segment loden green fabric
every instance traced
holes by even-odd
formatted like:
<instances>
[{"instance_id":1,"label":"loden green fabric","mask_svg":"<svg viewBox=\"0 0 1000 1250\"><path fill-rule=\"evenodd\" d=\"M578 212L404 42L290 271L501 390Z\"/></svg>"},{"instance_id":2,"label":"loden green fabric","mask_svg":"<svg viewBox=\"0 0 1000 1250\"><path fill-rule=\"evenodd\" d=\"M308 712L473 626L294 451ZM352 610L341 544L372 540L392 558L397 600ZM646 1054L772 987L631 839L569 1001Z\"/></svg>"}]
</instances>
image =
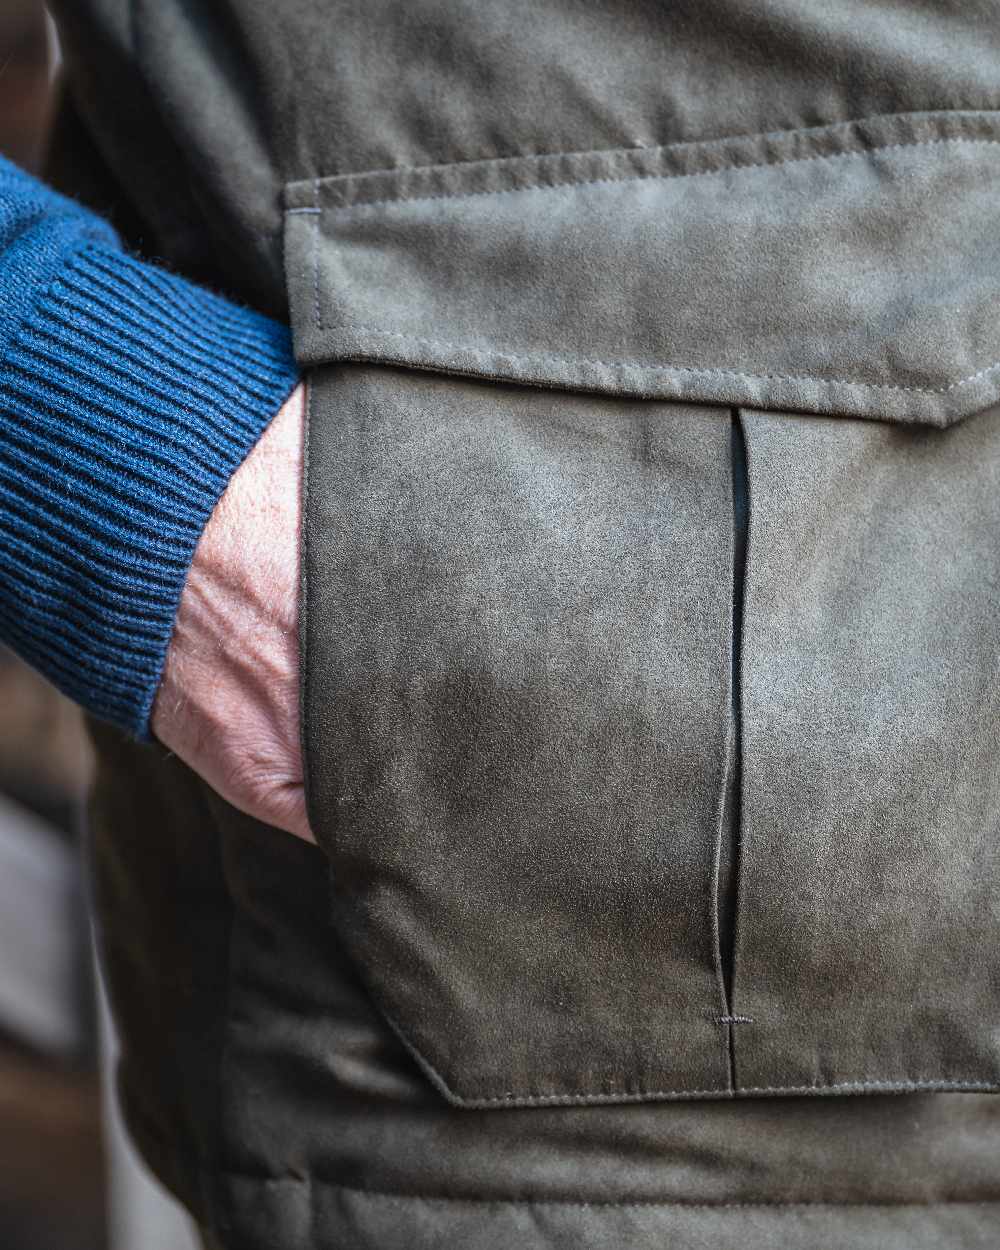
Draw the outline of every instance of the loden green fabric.
<instances>
[{"instance_id":1,"label":"loden green fabric","mask_svg":"<svg viewBox=\"0 0 1000 1250\"><path fill-rule=\"evenodd\" d=\"M324 853L260 825L230 808L175 759L94 723L99 759L92 852L105 958L126 1038L120 1082L131 1131L158 1175L195 1211L226 1250L406 1250L470 1245L475 1250L553 1247L754 1246L798 1250L813 1246L993 1250L999 1228L998 1098L993 1094L947 1093L689 1100L590 1106L458 1109L441 1097L377 1009L330 923ZM150 898L137 885L153 863L160 875Z\"/></svg>"},{"instance_id":2,"label":"loden green fabric","mask_svg":"<svg viewBox=\"0 0 1000 1250\"><path fill-rule=\"evenodd\" d=\"M786 132L666 146L502 159L294 182L289 188L286 244L297 352L302 363L361 358L569 388L946 425L1000 397L1000 321L996 316L997 243L993 211L1000 166L1000 111L903 114Z\"/></svg>"},{"instance_id":3,"label":"loden green fabric","mask_svg":"<svg viewBox=\"0 0 1000 1250\"><path fill-rule=\"evenodd\" d=\"M396 1027L445 1094L474 1105L687 1096L729 1091L728 1045L716 968L713 877L729 731L732 518L729 415L722 410L581 396L348 366L316 372L311 395L303 678L311 824L333 861L334 923Z\"/></svg>"},{"instance_id":4,"label":"loden green fabric","mask_svg":"<svg viewBox=\"0 0 1000 1250\"><path fill-rule=\"evenodd\" d=\"M120 1085L130 1127L151 1164L224 1250L530 1250L688 1247L987 1248L1000 1241L1000 732L1000 405L1000 14L992 2L540 0L282 0L65 0L61 24L77 154L56 151L54 167L148 252L291 324L310 394L304 545L302 726L310 810L321 848L300 844L235 812L177 761L100 727L91 855L102 947L124 1045Z\"/></svg>"},{"instance_id":5,"label":"loden green fabric","mask_svg":"<svg viewBox=\"0 0 1000 1250\"><path fill-rule=\"evenodd\" d=\"M739 1029L735 1060L739 1087L1000 1088L1000 916L1000 688L997 664L1000 653L1000 409L992 408L944 431L744 412L751 503L742 658L742 838L734 1012L754 1019Z\"/></svg>"}]
</instances>

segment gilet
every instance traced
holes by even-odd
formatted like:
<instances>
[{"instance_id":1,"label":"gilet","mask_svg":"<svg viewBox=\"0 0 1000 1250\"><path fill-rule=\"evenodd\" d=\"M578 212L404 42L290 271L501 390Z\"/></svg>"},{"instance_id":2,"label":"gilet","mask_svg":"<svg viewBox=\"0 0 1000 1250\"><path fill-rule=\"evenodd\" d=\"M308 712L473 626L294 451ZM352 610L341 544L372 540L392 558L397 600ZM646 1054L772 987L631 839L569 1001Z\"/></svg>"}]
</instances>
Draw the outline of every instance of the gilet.
<instances>
[{"instance_id":1,"label":"gilet","mask_svg":"<svg viewBox=\"0 0 1000 1250\"><path fill-rule=\"evenodd\" d=\"M319 850L236 813L176 760L99 727L91 854L101 943L124 1048L119 1085L133 1133L157 1172L225 1246L247 1250L729 1246L992 1246L1000 1233L1000 516L1000 17L993 6L717 0L577 4L570 0L230 0L80 0L62 15L68 99L53 158L55 176L109 214L141 251L290 323L310 394L302 591L302 728L310 814Z\"/></svg>"}]
</instances>

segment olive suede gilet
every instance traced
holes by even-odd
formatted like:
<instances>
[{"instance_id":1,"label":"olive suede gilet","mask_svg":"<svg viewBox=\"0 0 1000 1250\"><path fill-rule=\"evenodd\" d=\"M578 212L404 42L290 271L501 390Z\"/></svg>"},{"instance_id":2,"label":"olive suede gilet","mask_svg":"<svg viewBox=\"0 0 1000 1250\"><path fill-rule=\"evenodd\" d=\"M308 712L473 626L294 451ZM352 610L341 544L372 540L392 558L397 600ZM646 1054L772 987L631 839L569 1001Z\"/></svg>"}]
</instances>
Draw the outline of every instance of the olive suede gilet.
<instances>
[{"instance_id":1,"label":"olive suede gilet","mask_svg":"<svg viewBox=\"0 0 1000 1250\"><path fill-rule=\"evenodd\" d=\"M155 1168L224 1246L246 1250L721 1246L988 1247L1000 1240L1000 17L994 6L699 2L578 5L569 0L416 2L88 0L63 16L71 99L100 168L147 252L291 322L310 397L302 592L302 731L315 850L237 814L175 760L100 728L92 858L104 955L125 1047L120 1083L131 1128Z\"/></svg>"}]
</instances>

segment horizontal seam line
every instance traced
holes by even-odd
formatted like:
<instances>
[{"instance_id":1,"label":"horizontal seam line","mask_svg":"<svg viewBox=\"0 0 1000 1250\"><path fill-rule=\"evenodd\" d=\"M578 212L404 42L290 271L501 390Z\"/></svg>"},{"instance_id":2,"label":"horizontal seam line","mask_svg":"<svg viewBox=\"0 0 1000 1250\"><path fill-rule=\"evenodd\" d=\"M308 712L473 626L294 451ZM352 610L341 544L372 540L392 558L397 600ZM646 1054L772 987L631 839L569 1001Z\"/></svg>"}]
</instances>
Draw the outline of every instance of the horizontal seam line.
<instances>
[{"instance_id":1,"label":"horizontal seam line","mask_svg":"<svg viewBox=\"0 0 1000 1250\"><path fill-rule=\"evenodd\" d=\"M879 144L834 153L812 153L802 156L791 156L772 161L733 162L718 169L689 171L629 173L613 177L570 179L546 183L534 183L522 186L482 190L444 192L421 196L385 196L370 200L358 199L346 204L321 205L335 212L349 212L355 208L402 204L416 204L435 201L515 194L642 181L666 181L705 177L717 177L725 174L760 169L774 169L793 164L855 158L879 152L909 149L945 144L1000 145L1000 139L983 137L944 136L931 139ZM612 149L611 152L642 152L650 149L631 148L627 149ZM320 180L320 190L331 188ZM285 209L286 215L297 210Z\"/></svg>"},{"instance_id":2,"label":"horizontal seam line","mask_svg":"<svg viewBox=\"0 0 1000 1250\"><path fill-rule=\"evenodd\" d=\"M676 1199L632 1199L584 1200L545 1198L510 1198L469 1195L427 1194L349 1186L335 1181L309 1176L276 1176L224 1168L228 1176L267 1183L320 1186L363 1197L456 1204L510 1206L556 1206L581 1209L663 1207L714 1210L756 1208L771 1209L787 1209L821 1207L895 1208L906 1207L926 1209L938 1206L992 1206L1000 1203L1000 1199L939 1199L928 1202L916 1200L796 1200L722 1201L718 1202Z\"/></svg>"},{"instance_id":3,"label":"horizontal seam line","mask_svg":"<svg viewBox=\"0 0 1000 1250\"><path fill-rule=\"evenodd\" d=\"M842 386L868 390L943 395L969 384L1000 368L1000 361L991 364L944 387L924 387L872 382L840 378L824 378L807 375L759 374L723 368L657 364L630 360L609 360L548 353L521 354L498 348L478 348L467 344L426 338L358 322L329 323L327 329L356 330L367 334L400 339L432 347L449 348L489 359L503 357L513 361L550 361L560 364L588 365L609 368L631 368L671 374L683 373L746 379L761 382L773 381L802 382L824 386Z\"/></svg>"},{"instance_id":4,"label":"horizontal seam line","mask_svg":"<svg viewBox=\"0 0 1000 1250\"><path fill-rule=\"evenodd\" d=\"M599 159L621 152L640 152L657 153L681 149L699 149L755 140L774 140L789 136L806 136L834 132L874 122L924 119L1000 117L1000 108L948 108L869 114L836 122L757 132L733 133L702 139L679 140L671 143L577 149L560 149L530 153L509 153L501 156L459 158L420 165L399 165L295 180L292 185L300 187L327 186L335 182L360 181L376 178L389 179L400 175L489 165L526 163L562 159Z\"/></svg>"},{"instance_id":5,"label":"horizontal seam line","mask_svg":"<svg viewBox=\"0 0 1000 1250\"><path fill-rule=\"evenodd\" d=\"M688 1089L634 1090L616 1094L520 1094L512 1092L499 1095L472 1096L461 1100L469 1106L514 1102L524 1105L535 1103L625 1103L674 1095L692 1097L710 1094L726 1095L730 1101L742 1095L770 1093L803 1094L821 1094L825 1091L866 1089L905 1092L917 1090L939 1090L955 1088L965 1090L991 1090L1000 1088L1000 1083L992 1081L938 1080L931 1079L907 1081L854 1081L824 1084L767 1087L739 1086L734 1090L723 1086L706 1089Z\"/></svg>"}]
</instances>

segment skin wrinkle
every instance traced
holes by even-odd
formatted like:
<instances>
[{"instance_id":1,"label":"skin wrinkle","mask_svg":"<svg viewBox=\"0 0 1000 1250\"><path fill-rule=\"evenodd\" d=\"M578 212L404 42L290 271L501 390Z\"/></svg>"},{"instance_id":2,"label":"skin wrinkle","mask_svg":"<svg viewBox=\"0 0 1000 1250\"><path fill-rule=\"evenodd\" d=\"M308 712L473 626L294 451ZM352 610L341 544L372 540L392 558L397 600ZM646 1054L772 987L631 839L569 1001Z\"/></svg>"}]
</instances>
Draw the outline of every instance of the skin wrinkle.
<instances>
[{"instance_id":1,"label":"skin wrinkle","mask_svg":"<svg viewBox=\"0 0 1000 1250\"><path fill-rule=\"evenodd\" d=\"M186 762L198 761L199 770L231 803L278 827L311 841L305 809L299 735L297 554L300 518L298 487L303 455L303 391L298 387L229 484L199 542L187 580L153 714L153 731L161 742Z\"/></svg>"}]
</instances>

